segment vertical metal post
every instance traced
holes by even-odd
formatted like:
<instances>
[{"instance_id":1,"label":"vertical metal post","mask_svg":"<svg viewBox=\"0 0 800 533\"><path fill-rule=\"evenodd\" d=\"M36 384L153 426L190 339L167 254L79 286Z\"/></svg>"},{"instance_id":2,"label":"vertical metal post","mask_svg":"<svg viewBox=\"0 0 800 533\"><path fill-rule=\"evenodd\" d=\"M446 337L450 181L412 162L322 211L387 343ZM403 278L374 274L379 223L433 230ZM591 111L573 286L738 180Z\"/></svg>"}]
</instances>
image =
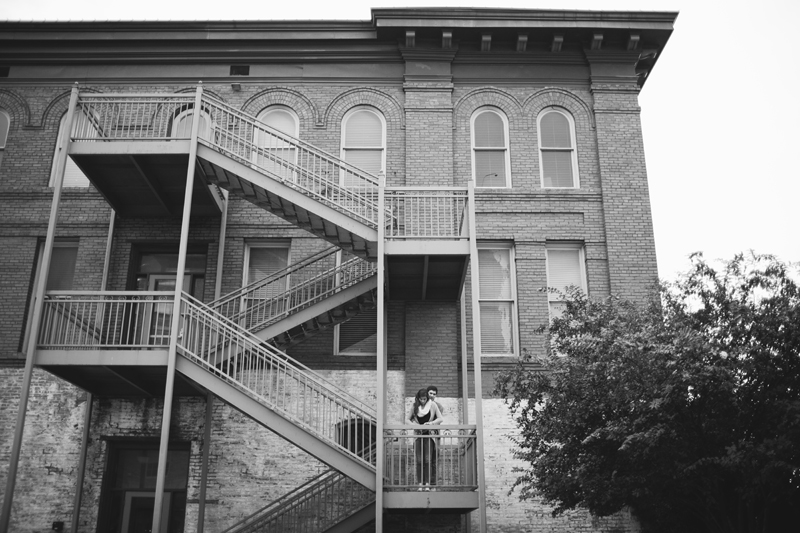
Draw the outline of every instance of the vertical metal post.
<instances>
[{"instance_id":1,"label":"vertical metal post","mask_svg":"<svg viewBox=\"0 0 800 533\"><path fill-rule=\"evenodd\" d=\"M181 324L180 313L181 307L183 282L188 244L188 238L197 151L199 126L201 116L202 94L202 81L198 86L194 103L192 129L187 174L176 279L176 284L173 309L163 410L153 517L152 533L161 533L161 518L167 461L169 434L171 419L177 351L177 343Z\"/></svg>"},{"instance_id":2,"label":"vertical metal post","mask_svg":"<svg viewBox=\"0 0 800 533\"><path fill-rule=\"evenodd\" d=\"M60 204L60 200L71 135L78 98L78 86L77 81L72 90L66 120L58 143L59 149L56 166L54 189L46 240L40 262L42 273L35 291L34 309L29 319L31 324L26 355L26 361L20 395L17 420L10 455L6 487L0 519L0 532L8 531L23 433L31 382L44 297L49 270Z\"/></svg>"},{"instance_id":3,"label":"vertical metal post","mask_svg":"<svg viewBox=\"0 0 800 533\"><path fill-rule=\"evenodd\" d=\"M86 397L83 428L79 461L77 472L76 489L74 500L71 527L70 531L73 533L77 532L79 524L81 503L82 503L82 489L85 477L86 465L93 407L93 395L87 392ZM108 278L111 256L116 214L111 208L103 272L100 287L101 292L107 289Z\"/></svg>"},{"instance_id":4,"label":"vertical metal post","mask_svg":"<svg viewBox=\"0 0 800 533\"><path fill-rule=\"evenodd\" d=\"M475 408L477 466L478 481L480 524L480 533L486 533L487 529L485 488L485 481L482 402L481 345L480 329L479 276L476 221L475 190L475 180L470 180L468 193L470 241L470 264L472 311L473 357Z\"/></svg>"},{"instance_id":5,"label":"vertical metal post","mask_svg":"<svg viewBox=\"0 0 800 533\"><path fill-rule=\"evenodd\" d=\"M115 228L115 221L116 215L115 210L111 208L107 241L102 280L101 283L101 291L105 291L107 288L108 277L110 265L113 239Z\"/></svg>"},{"instance_id":6,"label":"vertical metal post","mask_svg":"<svg viewBox=\"0 0 800 533\"><path fill-rule=\"evenodd\" d=\"M204 442L201 471L201 475L199 495L198 499L199 501L197 533L204 533L204 528L205 508L209 458L210 454L211 438L211 430L213 410L213 402L214 398L213 394L209 393L206 399L206 412L204 434Z\"/></svg>"},{"instance_id":7,"label":"vertical metal post","mask_svg":"<svg viewBox=\"0 0 800 533\"><path fill-rule=\"evenodd\" d=\"M224 189L222 191L224 203L223 204L223 211L221 215L220 233L217 260L217 267L215 285L215 291L214 300L219 299L221 292L221 288L224 263L224 256L226 237L227 218L229 203L229 192Z\"/></svg>"},{"instance_id":8,"label":"vertical metal post","mask_svg":"<svg viewBox=\"0 0 800 533\"><path fill-rule=\"evenodd\" d=\"M376 483L375 533L383 533L383 477L385 456L384 445L384 430L386 414L386 403L385 399L386 391L387 366L386 321L385 289L385 176L380 176L378 198L377 234L378 236L377 301L377 403Z\"/></svg>"},{"instance_id":9,"label":"vertical metal post","mask_svg":"<svg viewBox=\"0 0 800 533\"><path fill-rule=\"evenodd\" d=\"M82 438L76 485L76 490L74 499L72 520L71 523L71 532L76 533L78 529L80 513L80 509L82 501L82 489L85 476L86 464L86 460L88 449L88 443L90 434L91 420L93 408L93 394L86 392L86 399Z\"/></svg>"},{"instance_id":10,"label":"vertical metal post","mask_svg":"<svg viewBox=\"0 0 800 533\"><path fill-rule=\"evenodd\" d=\"M468 366L468 359L466 321L466 290L461 293L460 303L461 335L461 357L462 379L462 424L469 424L469 401Z\"/></svg>"}]
</instances>

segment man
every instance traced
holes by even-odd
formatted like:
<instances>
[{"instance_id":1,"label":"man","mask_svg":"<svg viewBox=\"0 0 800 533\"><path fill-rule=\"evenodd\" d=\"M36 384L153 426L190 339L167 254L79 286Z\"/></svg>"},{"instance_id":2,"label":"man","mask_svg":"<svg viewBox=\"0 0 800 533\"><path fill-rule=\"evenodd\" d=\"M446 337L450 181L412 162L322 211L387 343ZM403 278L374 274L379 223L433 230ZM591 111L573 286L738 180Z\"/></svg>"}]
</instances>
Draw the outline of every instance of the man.
<instances>
[{"instance_id":1,"label":"man","mask_svg":"<svg viewBox=\"0 0 800 533\"><path fill-rule=\"evenodd\" d=\"M427 392L429 400L434 401L439 409L440 413L444 413L442 405L436 401L438 393L438 388L432 385L427 387Z\"/></svg>"}]
</instances>

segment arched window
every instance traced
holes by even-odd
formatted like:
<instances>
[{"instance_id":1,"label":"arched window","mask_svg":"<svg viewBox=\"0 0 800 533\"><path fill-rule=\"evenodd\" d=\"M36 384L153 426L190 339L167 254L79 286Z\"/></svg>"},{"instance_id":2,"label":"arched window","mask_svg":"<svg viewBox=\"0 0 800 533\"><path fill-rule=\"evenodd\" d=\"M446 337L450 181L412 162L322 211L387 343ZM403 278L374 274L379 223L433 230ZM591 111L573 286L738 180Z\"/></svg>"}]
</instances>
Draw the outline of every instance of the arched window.
<instances>
[{"instance_id":1,"label":"arched window","mask_svg":"<svg viewBox=\"0 0 800 533\"><path fill-rule=\"evenodd\" d=\"M190 139L192 131L192 121L194 114L193 108L189 108L178 114L172 121L171 137L178 139ZM210 139L210 120L207 113L201 110L200 117L200 123L198 132L198 136L206 139Z\"/></svg>"},{"instance_id":2,"label":"arched window","mask_svg":"<svg viewBox=\"0 0 800 533\"><path fill-rule=\"evenodd\" d=\"M67 156L64 178L62 187L66 188L69 187L76 188L89 186L89 180L83 172L71 158ZM67 113L61 119L56 140L56 145L51 168L51 175L49 185L51 187L55 186L56 172L56 165L59 152L59 145L66 120Z\"/></svg>"},{"instance_id":3,"label":"arched window","mask_svg":"<svg viewBox=\"0 0 800 533\"><path fill-rule=\"evenodd\" d=\"M348 112L342 120L342 158L347 162L367 172L376 176L385 172L386 130L384 117L378 112L372 108L359 107ZM346 186L360 186L355 177L345 173L342 177L342 184Z\"/></svg>"},{"instance_id":4,"label":"arched window","mask_svg":"<svg viewBox=\"0 0 800 533\"><path fill-rule=\"evenodd\" d=\"M483 108L474 113L471 120L472 154L473 177L476 187L496 188L501 187L505 188L510 187L510 159L508 145L508 125L507 118L499 110L488 108Z\"/></svg>"},{"instance_id":5,"label":"arched window","mask_svg":"<svg viewBox=\"0 0 800 533\"><path fill-rule=\"evenodd\" d=\"M2 163L4 154L10 126L10 117L8 113L4 110L0 108L0 166Z\"/></svg>"},{"instance_id":6,"label":"arched window","mask_svg":"<svg viewBox=\"0 0 800 533\"><path fill-rule=\"evenodd\" d=\"M255 144L265 151L257 154L254 161L256 165L284 179L293 179L296 174L290 167L296 163L296 149L294 145L280 137L271 134L266 130L257 128L255 132ZM259 120L274 129L296 139L299 135L299 121L296 114L289 108L284 106L271 106L261 112L258 116Z\"/></svg>"},{"instance_id":7,"label":"arched window","mask_svg":"<svg viewBox=\"0 0 800 533\"><path fill-rule=\"evenodd\" d=\"M575 188L579 187L575 133L573 118L566 112L553 108L543 110L537 120L540 157L540 163L541 183L543 188Z\"/></svg>"}]
</instances>

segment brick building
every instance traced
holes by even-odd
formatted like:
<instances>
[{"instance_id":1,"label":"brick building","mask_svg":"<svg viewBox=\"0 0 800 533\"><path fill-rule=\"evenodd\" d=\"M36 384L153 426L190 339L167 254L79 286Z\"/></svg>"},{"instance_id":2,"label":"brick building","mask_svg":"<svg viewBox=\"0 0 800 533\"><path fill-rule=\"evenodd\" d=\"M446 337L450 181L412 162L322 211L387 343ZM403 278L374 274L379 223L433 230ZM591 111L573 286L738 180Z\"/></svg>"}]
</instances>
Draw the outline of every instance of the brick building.
<instances>
[{"instance_id":1,"label":"brick building","mask_svg":"<svg viewBox=\"0 0 800 533\"><path fill-rule=\"evenodd\" d=\"M194 531L636 531L635 521L624 515L598 519L578 512L552 519L549 507L507 494L513 481L512 426L504 403L492 396L493 374L545 345L536 331L561 304L541 288L577 285L593 296L641 297L657 272L637 96L672 31L676 13L478 9L375 9L369 22L0 22L0 263L2 294L0 313L0 480L5 488L1 527L18 533L57 530L85 532ZM438 435L416 433L408 420L417 390L435 384L444 417Z\"/></svg>"}]
</instances>

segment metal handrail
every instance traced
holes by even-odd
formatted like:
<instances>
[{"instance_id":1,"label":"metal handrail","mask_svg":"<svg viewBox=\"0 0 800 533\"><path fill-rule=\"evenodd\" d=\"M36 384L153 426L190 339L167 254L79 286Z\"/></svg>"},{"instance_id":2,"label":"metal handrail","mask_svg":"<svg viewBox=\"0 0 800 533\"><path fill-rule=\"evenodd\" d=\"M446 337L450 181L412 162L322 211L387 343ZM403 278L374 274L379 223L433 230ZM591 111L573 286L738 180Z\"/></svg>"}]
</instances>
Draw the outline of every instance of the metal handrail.
<instances>
[{"instance_id":1,"label":"metal handrail","mask_svg":"<svg viewBox=\"0 0 800 533\"><path fill-rule=\"evenodd\" d=\"M473 491L478 488L476 444L476 425L429 425L410 424L406 425L385 425L383 438L386 458L384 462L384 491L416 491L422 488L441 491ZM429 483L430 487L422 487L423 483Z\"/></svg>"},{"instance_id":2,"label":"metal handrail","mask_svg":"<svg viewBox=\"0 0 800 533\"><path fill-rule=\"evenodd\" d=\"M374 441L370 429L375 423L376 417L374 410L362 402L336 387L313 371L277 349L267 345L246 330L210 309L184 292L181 303L182 334L178 338L178 350L183 356L308 432L372 468L372 463L363 459L352 445L354 441L362 442L362 446L372 446ZM345 437L343 426L353 421L360 421L354 425L354 431Z\"/></svg>"},{"instance_id":3,"label":"metal handrail","mask_svg":"<svg viewBox=\"0 0 800 533\"><path fill-rule=\"evenodd\" d=\"M334 257L340 250L336 247L331 246L286 267L264 278L254 281L219 298L206 304L211 308L230 318L232 314L224 311L230 302L234 302L239 301L250 293L256 292L263 287L289 275L312 264L318 263L324 259Z\"/></svg>"},{"instance_id":4,"label":"metal handrail","mask_svg":"<svg viewBox=\"0 0 800 533\"><path fill-rule=\"evenodd\" d=\"M169 344L168 332L171 323L174 293L154 291L101 291L93 292L71 291L48 291L44 297L37 347L43 349L75 348L96 349L142 349L163 348Z\"/></svg>"},{"instance_id":5,"label":"metal handrail","mask_svg":"<svg viewBox=\"0 0 800 533\"><path fill-rule=\"evenodd\" d=\"M265 124L256 118L205 94L202 98L203 105L211 120L211 135L199 137L200 142L223 154L250 166L292 188L352 217L373 228L377 228L378 208L377 202L380 178L362 170L310 144L283 133Z\"/></svg>"},{"instance_id":6,"label":"metal handrail","mask_svg":"<svg viewBox=\"0 0 800 533\"><path fill-rule=\"evenodd\" d=\"M386 235L387 240L435 240L439 239L456 240L467 240L469 237L466 224L468 189L452 187L417 187L413 188L385 188L385 208L393 217L387 218Z\"/></svg>"},{"instance_id":7,"label":"metal handrail","mask_svg":"<svg viewBox=\"0 0 800 533\"><path fill-rule=\"evenodd\" d=\"M378 210L377 201L381 178L364 171L343 160L308 143L280 132L257 119L207 94L202 94L200 116L207 123L199 132L200 143L248 166L373 228L377 228ZM152 141L189 140L188 132L193 116L188 112L194 108L194 94L156 94L126 95L81 93L78 102L78 115L71 137L72 142ZM186 116L185 125L180 119Z\"/></svg>"},{"instance_id":8,"label":"metal handrail","mask_svg":"<svg viewBox=\"0 0 800 533\"><path fill-rule=\"evenodd\" d=\"M375 496L373 492L335 470L328 470L305 483L299 487L268 504L227 529L222 533L265 533L270 531L279 532L289 531L298 533L324 530L346 518L374 501Z\"/></svg>"},{"instance_id":9,"label":"metal handrail","mask_svg":"<svg viewBox=\"0 0 800 533\"><path fill-rule=\"evenodd\" d=\"M307 279L298 281L292 279L292 285L284 291L276 296L259 300L253 299L246 308L228 318L239 323L247 329L253 331L267 326L323 300L332 295L375 275L377 271L377 265L357 258L353 258L345 262ZM276 283L283 281L278 279Z\"/></svg>"}]
</instances>

